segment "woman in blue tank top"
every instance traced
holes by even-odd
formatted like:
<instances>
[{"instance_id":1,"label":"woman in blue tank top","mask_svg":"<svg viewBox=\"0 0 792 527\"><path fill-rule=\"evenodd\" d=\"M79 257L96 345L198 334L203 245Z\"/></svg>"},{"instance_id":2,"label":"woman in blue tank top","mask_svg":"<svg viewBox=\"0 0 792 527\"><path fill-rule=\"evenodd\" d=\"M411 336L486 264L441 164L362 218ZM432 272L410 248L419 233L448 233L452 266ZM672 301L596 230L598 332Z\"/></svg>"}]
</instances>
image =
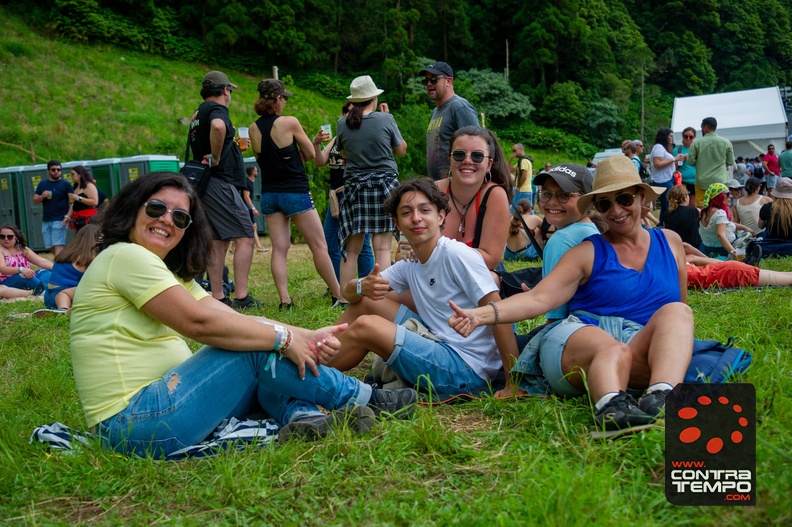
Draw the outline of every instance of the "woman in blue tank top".
<instances>
[{"instance_id":1,"label":"woman in blue tank top","mask_svg":"<svg viewBox=\"0 0 792 527\"><path fill-rule=\"evenodd\" d=\"M576 206L582 214L592 205L601 215L608 229L603 235L592 235L564 255L553 270L531 291L510 297L493 305L470 310L454 308L456 313L448 322L461 334L466 335L481 324L509 323L537 317L569 301L570 316L547 326L526 346L514 371L521 375L521 387L529 392L570 396L585 393L586 384L596 408L595 419L598 428L607 432L649 424L663 411L666 396L677 383L682 382L691 357L693 344L693 315L686 303L686 269L683 245L678 235L672 231L642 228L641 203L654 200L665 190L642 183L630 159L616 155L599 164L595 174L593 191L580 197ZM638 402L628 393L628 389L647 389Z\"/></svg>"}]
</instances>

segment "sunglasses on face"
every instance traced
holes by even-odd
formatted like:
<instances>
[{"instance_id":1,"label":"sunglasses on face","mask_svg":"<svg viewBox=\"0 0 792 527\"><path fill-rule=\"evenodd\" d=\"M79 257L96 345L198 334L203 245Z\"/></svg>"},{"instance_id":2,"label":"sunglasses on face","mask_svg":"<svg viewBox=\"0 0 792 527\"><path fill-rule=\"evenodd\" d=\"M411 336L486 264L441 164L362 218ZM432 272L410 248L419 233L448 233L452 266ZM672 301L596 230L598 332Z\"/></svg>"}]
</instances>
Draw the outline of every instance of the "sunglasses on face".
<instances>
[{"instance_id":1,"label":"sunglasses on face","mask_svg":"<svg viewBox=\"0 0 792 527\"><path fill-rule=\"evenodd\" d=\"M52 172L60 172L63 170L60 168L50 168L49 171Z\"/></svg>"},{"instance_id":2,"label":"sunglasses on face","mask_svg":"<svg viewBox=\"0 0 792 527\"><path fill-rule=\"evenodd\" d=\"M150 200L142 205L145 207L145 213L149 218L156 219L161 217L170 212L172 221L175 227L181 230L185 230L192 222L191 216L188 212L181 209L171 209L163 202L159 200Z\"/></svg>"},{"instance_id":3,"label":"sunglasses on face","mask_svg":"<svg viewBox=\"0 0 792 527\"><path fill-rule=\"evenodd\" d=\"M0 239L5 240L12 240L15 238L15 234L0 234Z\"/></svg>"},{"instance_id":4,"label":"sunglasses on face","mask_svg":"<svg viewBox=\"0 0 792 527\"><path fill-rule=\"evenodd\" d=\"M686 134L685 135L684 133L683 138L688 139L694 139L695 137L694 135Z\"/></svg>"},{"instance_id":5,"label":"sunglasses on face","mask_svg":"<svg viewBox=\"0 0 792 527\"><path fill-rule=\"evenodd\" d=\"M434 76L432 77L428 78L424 78L420 81L425 85L430 84L437 84L439 80L440 80L446 77L443 76Z\"/></svg>"},{"instance_id":6,"label":"sunglasses on face","mask_svg":"<svg viewBox=\"0 0 792 527\"><path fill-rule=\"evenodd\" d=\"M469 155L472 162L478 164L483 162L485 158L490 157L482 151L472 151ZM464 162L468 155L465 151L461 150L456 150L452 152L451 157L455 162L460 163Z\"/></svg>"},{"instance_id":7,"label":"sunglasses on face","mask_svg":"<svg viewBox=\"0 0 792 527\"><path fill-rule=\"evenodd\" d=\"M593 206L599 213L603 214L610 210L614 202L623 208L627 208L633 205L637 194L633 194L626 192L616 196L613 199L609 198L601 198L593 202Z\"/></svg>"},{"instance_id":8,"label":"sunglasses on face","mask_svg":"<svg viewBox=\"0 0 792 527\"><path fill-rule=\"evenodd\" d=\"M567 203L573 195L578 195L575 193L561 191L557 191L557 192L542 190L539 195L540 202L544 203L548 202L555 196L556 200L562 204Z\"/></svg>"}]
</instances>

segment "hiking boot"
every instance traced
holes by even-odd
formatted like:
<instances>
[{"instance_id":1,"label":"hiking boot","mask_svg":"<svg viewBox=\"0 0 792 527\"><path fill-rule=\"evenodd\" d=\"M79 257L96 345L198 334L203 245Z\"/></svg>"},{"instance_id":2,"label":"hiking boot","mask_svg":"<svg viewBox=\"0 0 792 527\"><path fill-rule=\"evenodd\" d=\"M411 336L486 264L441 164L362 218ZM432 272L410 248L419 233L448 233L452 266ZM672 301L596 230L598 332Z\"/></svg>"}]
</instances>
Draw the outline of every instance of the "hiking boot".
<instances>
[{"instance_id":1,"label":"hiking boot","mask_svg":"<svg viewBox=\"0 0 792 527\"><path fill-rule=\"evenodd\" d=\"M744 263L753 266L758 267L760 262L762 258L762 249L760 245L752 241L748 245L745 256Z\"/></svg>"},{"instance_id":2,"label":"hiking boot","mask_svg":"<svg viewBox=\"0 0 792 527\"><path fill-rule=\"evenodd\" d=\"M666 398L671 391L671 390L666 389L664 390L657 390L644 394L639 400L639 408L645 413L651 416L657 416L664 410Z\"/></svg>"},{"instance_id":3,"label":"hiking boot","mask_svg":"<svg viewBox=\"0 0 792 527\"><path fill-rule=\"evenodd\" d=\"M406 419L414 412L418 399L418 394L413 388L403 388L394 390L390 390L373 388L371 397L368 406L374 410L375 415L379 417L384 413L399 419Z\"/></svg>"},{"instance_id":4,"label":"hiking boot","mask_svg":"<svg viewBox=\"0 0 792 527\"><path fill-rule=\"evenodd\" d=\"M230 299L226 296L222 297L224 298L218 299L216 299L220 302L230 307L233 307L231 299Z\"/></svg>"},{"instance_id":5,"label":"hiking boot","mask_svg":"<svg viewBox=\"0 0 792 527\"><path fill-rule=\"evenodd\" d=\"M360 435L368 433L375 425L375 413L370 407L354 405L333 411L329 414L313 416L293 421L281 428L279 432L279 441L285 442L297 437L310 441L316 440L326 437L331 430L345 424L354 432Z\"/></svg>"},{"instance_id":6,"label":"hiking boot","mask_svg":"<svg viewBox=\"0 0 792 527\"><path fill-rule=\"evenodd\" d=\"M594 418L598 428L605 430L618 430L637 426L650 424L654 422L654 417L643 412L639 407L637 402L630 395L623 391L621 391L600 409L595 412Z\"/></svg>"},{"instance_id":7,"label":"hiking boot","mask_svg":"<svg viewBox=\"0 0 792 527\"><path fill-rule=\"evenodd\" d=\"M246 297L239 299L240 298L235 298L232 303L231 307L236 310L242 310L254 308L263 308L263 304L248 294Z\"/></svg>"}]
</instances>

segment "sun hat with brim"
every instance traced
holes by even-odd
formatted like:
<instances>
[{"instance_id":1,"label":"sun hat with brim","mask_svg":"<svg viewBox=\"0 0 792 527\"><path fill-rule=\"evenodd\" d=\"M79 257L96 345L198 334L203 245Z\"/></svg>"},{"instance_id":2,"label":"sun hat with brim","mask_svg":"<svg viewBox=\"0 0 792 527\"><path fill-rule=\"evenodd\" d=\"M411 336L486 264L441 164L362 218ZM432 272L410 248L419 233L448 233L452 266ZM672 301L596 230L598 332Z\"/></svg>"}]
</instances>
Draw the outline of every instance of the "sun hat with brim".
<instances>
[{"instance_id":1,"label":"sun hat with brim","mask_svg":"<svg viewBox=\"0 0 792 527\"><path fill-rule=\"evenodd\" d=\"M350 85L350 89L351 95L347 97L347 100L351 102L356 103L368 101L378 96L384 92L384 90L378 89L370 76L366 75L355 78Z\"/></svg>"},{"instance_id":2,"label":"sun hat with brim","mask_svg":"<svg viewBox=\"0 0 792 527\"><path fill-rule=\"evenodd\" d=\"M703 203L703 207L707 207L712 199L713 199L723 192L728 192L728 189L726 185L722 183L712 183L707 189L705 193Z\"/></svg>"},{"instance_id":3,"label":"sun hat with brim","mask_svg":"<svg viewBox=\"0 0 792 527\"><path fill-rule=\"evenodd\" d=\"M593 190L579 198L577 205L579 212L585 213L591 204L599 195L633 187L639 187L644 190L644 198L646 202L654 201L667 189L659 187L654 187L642 182L634 163L625 156L617 155L603 160L598 164L594 175Z\"/></svg>"},{"instance_id":4,"label":"sun hat with brim","mask_svg":"<svg viewBox=\"0 0 792 527\"><path fill-rule=\"evenodd\" d=\"M772 197L775 198L792 199L792 179L785 177L781 177L777 180L776 187L772 191Z\"/></svg>"}]
</instances>

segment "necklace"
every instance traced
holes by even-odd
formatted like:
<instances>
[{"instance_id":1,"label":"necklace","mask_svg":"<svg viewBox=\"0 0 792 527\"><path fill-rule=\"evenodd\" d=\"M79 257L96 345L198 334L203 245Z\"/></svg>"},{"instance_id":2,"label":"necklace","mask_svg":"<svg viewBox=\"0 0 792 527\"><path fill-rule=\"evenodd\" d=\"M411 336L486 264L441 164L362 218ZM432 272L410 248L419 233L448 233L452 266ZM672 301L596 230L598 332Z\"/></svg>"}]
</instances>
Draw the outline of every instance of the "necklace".
<instances>
[{"instance_id":1,"label":"necklace","mask_svg":"<svg viewBox=\"0 0 792 527\"><path fill-rule=\"evenodd\" d=\"M465 229L466 215L471 204L475 200L479 193L480 189L476 193L471 200L466 203L461 209L457 205L457 201L452 191L450 183L448 188L450 197L455 210L457 211L461 218L460 223L458 230L464 239L465 233Z\"/></svg>"}]
</instances>

